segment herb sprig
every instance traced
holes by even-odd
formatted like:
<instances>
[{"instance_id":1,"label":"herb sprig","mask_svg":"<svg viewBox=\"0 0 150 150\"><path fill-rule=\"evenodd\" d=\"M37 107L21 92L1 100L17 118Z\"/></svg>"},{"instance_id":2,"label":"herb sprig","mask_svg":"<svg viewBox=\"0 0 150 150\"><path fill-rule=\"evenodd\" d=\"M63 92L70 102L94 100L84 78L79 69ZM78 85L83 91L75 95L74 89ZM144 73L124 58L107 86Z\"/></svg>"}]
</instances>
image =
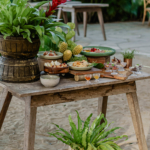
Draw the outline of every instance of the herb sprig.
<instances>
[{"instance_id":1,"label":"herb sprig","mask_svg":"<svg viewBox=\"0 0 150 150\"><path fill-rule=\"evenodd\" d=\"M125 59L133 59L135 55L135 50L129 51L130 50L126 50L126 51L121 53Z\"/></svg>"}]
</instances>

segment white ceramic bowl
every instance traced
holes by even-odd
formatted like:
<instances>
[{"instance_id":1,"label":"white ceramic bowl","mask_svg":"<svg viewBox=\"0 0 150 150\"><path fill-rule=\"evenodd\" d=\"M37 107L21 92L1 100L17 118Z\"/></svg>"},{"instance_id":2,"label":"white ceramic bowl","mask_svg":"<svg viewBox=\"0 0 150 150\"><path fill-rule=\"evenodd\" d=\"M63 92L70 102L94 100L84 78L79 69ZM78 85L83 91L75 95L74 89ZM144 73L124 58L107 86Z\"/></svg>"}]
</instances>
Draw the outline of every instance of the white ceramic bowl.
<instances>
[{"instance_id":1,"label":"white ceramic bowl","mask_svg":"<svg viewBox=\"0 0 150 150\"><path fill-rule=\"evenodd\" d=\"M60 77L56 75L41 75L40 80L42 85L44 85L46 87L53 87L57 85L58 85L58 84L60 81Z\"/></svg>"},{"instance_id":2,"label":"white ceramic bowl","mask_svg":"<svg viewBox=\"0 0 150 150\"><path fill-rule=\"evenodd\" d=\"M69 62L68 64L70 69L75 70L81 71L80 70L82 71L89 70L93 67L90 62L89 65L91 66L85 67L76 67L72 66L74 62Z\"/></svg>"},{"instance_id":3,"label":"white ceramic bowl","mask_svg":"<svg viewBox=\"0 0 150 150\"><path fill-rule=\"evenodd\" d=\"M43 56L44 51L42 51L37 54L39 58L47 59L52 60L59 59L63 57L63 54L60 52L56 52L57 56Z\"/></svg>"}]
</instances>

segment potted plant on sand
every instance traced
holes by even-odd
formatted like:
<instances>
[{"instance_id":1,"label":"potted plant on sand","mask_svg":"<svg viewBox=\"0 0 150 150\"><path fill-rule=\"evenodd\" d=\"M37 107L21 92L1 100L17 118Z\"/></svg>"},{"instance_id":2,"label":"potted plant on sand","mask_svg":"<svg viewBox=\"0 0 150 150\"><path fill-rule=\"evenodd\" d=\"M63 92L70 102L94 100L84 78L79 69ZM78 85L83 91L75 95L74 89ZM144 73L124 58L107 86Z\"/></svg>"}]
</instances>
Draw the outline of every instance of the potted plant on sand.
<instances>
[{"instance_id":1,"label":"potted plant on sand","mask_svg":"<svg viewBox=\"0 0 150 150\"><path fill-rule=\"evenodd\" d=\"M129 51L125 50L127 51L120 53L122 54L124 58L124 62L126 62L127 63L126 68L128 68L132 66L132 62L135 54L135 50Z\"/></svg>"},{"instance_id":2,"label":"potted plant on sand","mask_svg":"<svg viewBox=\"0 0 150 150\"><path fill-rule=\"evenodd\" d=\"M56 137L57 139L70 146L69 150L121 150L120 146L119 146L113 141L116 141L124 137L128 138L127 137L126 135L112 137L108 136L113 133L115 133L113 132L121 127L117 127L107 130L107 129L110 125L110 124L108 125L107 121L104 116L103 114L102 114L98 116L97 117L90 126L89 126L92 115L92 114L85 120L84 124L80 117L78 111L77 113L78 125L78 129L76 126L71 117L70 115L69 118L70 127L71 127L70 133L65 130L57 125L54 125L59 129L54 133L49 133L50 135ZM103 119L104 121L101 125L100 123Z\"/></svg>"},{"instance_id":3,"label":"potted plant on sand","mask_svg":"<svg viewBox=\"0 0 150 150\"><path fill-rule=\"evenodd\" d=\"M43 48L45 43L44 37L46 37L58 44L60 40L65 41L64 35L61 33L55 30L55 26L61 26L71 29L68 25L60 22L56 22L53 14L58 5L62 3L66 2L66 0L53 0L52 5L50 5L48 10L46 11L42 9L38 9L39 7L48 2L49 1L43 1L37 4L36 6L32 7L27 4L27 0L8 0L4 2L0 0L0 52L3 57L2 57L0 61L1 67L0 69L5 71L5 67L7 72L0 71L0 80L7 81L12 82L22 82L33 81L37 75L38 76L35 80L39 79L39 74L37 62L34 58L37 54L39 50L40 44ZM13 71L17 68L14 67L18 67L20 66L23 68L19 68L19 71ZM30 65L34 64L32 62L36 63L36 67ZM21 69L25 72L20 73ZM17 64L13 67L12 64ZM13 70L9 73L8 74L9 70L10 70ZM27 77L29 79L23 79ZM12 68L10 69L10 65ZM27 60L30 59L30 61ZM2 75L5 74L5 76Z\"/></svg>"}]
</instances>

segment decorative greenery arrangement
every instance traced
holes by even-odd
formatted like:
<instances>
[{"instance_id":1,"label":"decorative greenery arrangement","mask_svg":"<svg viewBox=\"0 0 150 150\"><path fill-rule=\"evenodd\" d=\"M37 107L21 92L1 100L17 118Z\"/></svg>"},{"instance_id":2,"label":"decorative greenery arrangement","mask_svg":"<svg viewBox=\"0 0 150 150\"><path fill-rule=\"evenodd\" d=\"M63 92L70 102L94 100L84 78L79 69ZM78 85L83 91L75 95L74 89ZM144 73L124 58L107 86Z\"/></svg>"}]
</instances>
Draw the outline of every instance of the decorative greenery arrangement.
<instances>
[{"instance_id":1,"label":"decorative greenery arrangement","mask_svg":"<svg viewBox=\"0 0 150 150\"><path fill-rule=\"evenodd\" d=\"M98 116L97 117L90 126L89 126L92 115L92 114L87 118L83 126L83 122L80 117L78 112L76 110L77 114L78 124L78 129L76 126L71 117L71 115L69 115L69 121L71 128L70 133L65 130L57 125L55 123L55 126L59 129L54 133L49 133L50 136L54 136L55 137L59 140L68 145L74 150L121 150L121 148L113 141L116 141L124 137L129 138L125 135L112 137L108 137L110 134L115 133L113 132L121 127L116 127L112 129L107 130L107 129L110 125L110 124L108 125L107 121L104 116L104 114L102 114ZM104 124L103 122L100 126L100 122L103 120L104 120Z\"/></svg>"},{"instance_id":2,"label":"decorative greenery arrangement","mask_svg":"<svg viewBox=\"0 0 150 150\"><path fill-rule=\"evenodd\" d=\"M135 50L129 51L125 50L127 51L121 53L125 59L133 59L135 54Z\"/></svg>"},{"instance_id":3,"label":"decorative greenery arrangement","mask_svg":"<svg viewBox=\"0 0 150 150\"><path fill-rule=\"evenodd\" d=\"M49 6L49 10L45 12L43 9L39 10L38 8L44 4L48 2L49 1L44 1L39 3L34 7L28 6L27 1L28 0L11 0L9 1L5 1L5 3L1 1L0 2L3 4L0 10L0 33L5 36L4 37L6 40L7 36L13 36L18 37L16 36L21 36L25 39L27 39L31 43L33 38L39 38L41 42L42 47L44 47L45 38L49 38L50 40L56 42L54 43L59 44L59 41L64 40L62 41L66 41L64 35L61 33L55 30L56 25L57 26L62 26L67 28L70 29L70 28L67 24L55 22L54 16L52 14L59 4L66 2L66 0L53 0L52 5Z\"/></svg>"},{"instance_id":4,"label":"decorative greenery arrangement","mask_svg":"<svg viewBox=\"0 0 150 150\"><path fill-rule=\"evenodd\" d=\"M70 22L66 24L71 28L66 32L65 33L61 27L57 27L56 26L55 31L58 32L63 35L64 39L63 41L62 38L59 42L59 44L55 44L57 43L53 40L51 42L50 39L47 38L45 39L46 43L44 48L40 48L40 51L51 50L49 49L53 50L58 51L62 53L63 53L63 59L64 61L68 61L76 59L77 60L78 58L74 56L80 54L80 52L81 52L83 48L82 45L78 45L76 44L72 41L71 40L75 35L75 30L74 32L75 26L75 24ZM80 58L79 59L79 60L83 60L86 59L82 57Z\"/></svg>"}]
</instances>

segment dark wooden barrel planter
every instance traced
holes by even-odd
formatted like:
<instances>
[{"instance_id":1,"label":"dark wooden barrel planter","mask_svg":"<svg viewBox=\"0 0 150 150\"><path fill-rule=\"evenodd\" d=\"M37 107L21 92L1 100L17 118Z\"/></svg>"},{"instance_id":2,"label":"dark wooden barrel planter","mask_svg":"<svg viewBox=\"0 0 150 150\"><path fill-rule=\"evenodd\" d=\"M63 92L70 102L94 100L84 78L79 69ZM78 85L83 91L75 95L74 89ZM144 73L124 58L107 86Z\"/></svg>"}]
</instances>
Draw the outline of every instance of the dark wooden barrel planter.
<instances>
[{"instance_id":1,"label":"dark wooden barrel planter","mask_svg":"<svg viewBox=\"0 0 150 150\"><path fill-rule=\"evenodd\" d=\"M8 37L6 38L8 39L4 40L2 35L0 35L0 52L2 56L10 58L21 59L27 59L34 58L37 54L39 50L40 44L40 40L38 39L32 39L32 43L31 43L25 39L22 38L24 37Z\"/></svg>"},{"instance_id":2,"label":"dark wooden barrel planter","mask_svg":"<svg viewBox=\"0 0 150 150\"><path fill-rule=\"evenodd\" d=\"M38 63L36 58L25 60L18 60L10 58L2 57L0 57L0 80L3 81L7 82L20 83L31 82L39 80L40 75Z\"/></svg>"}]
</instances>

